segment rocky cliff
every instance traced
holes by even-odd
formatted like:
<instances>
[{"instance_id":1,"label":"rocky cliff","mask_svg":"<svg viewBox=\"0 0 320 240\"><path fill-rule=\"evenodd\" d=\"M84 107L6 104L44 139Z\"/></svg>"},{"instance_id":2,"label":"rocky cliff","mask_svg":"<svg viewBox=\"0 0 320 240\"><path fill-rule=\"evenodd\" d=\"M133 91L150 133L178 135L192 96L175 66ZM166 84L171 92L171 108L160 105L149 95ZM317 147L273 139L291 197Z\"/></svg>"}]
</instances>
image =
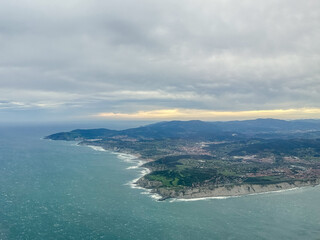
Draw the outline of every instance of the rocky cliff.
<instances>
[{"instance_id":1,"label":"rocky cliff","mask_svg":"<svg viewBox=\"0 0 320 240\"><path fill-rule=\"evenodd\" d=\"M191 188L183 187L184 188L170 189L161 187L161 183L156 181L150 181L144 178L142 178L137 181L138 185L145 188L152 189L153 192L158 194L162 196L162 200L169 198L188 199L195 198L214 197L235 196L252 194L257 193L269 192L289 189L298 188L296 187L315 186L320 184L320 179L304 180L297 180L289 182L284 182L273 184L266 184L262 185L256 184L245 184L221 186L211 186Z\"/></svg>"}]
</instances>

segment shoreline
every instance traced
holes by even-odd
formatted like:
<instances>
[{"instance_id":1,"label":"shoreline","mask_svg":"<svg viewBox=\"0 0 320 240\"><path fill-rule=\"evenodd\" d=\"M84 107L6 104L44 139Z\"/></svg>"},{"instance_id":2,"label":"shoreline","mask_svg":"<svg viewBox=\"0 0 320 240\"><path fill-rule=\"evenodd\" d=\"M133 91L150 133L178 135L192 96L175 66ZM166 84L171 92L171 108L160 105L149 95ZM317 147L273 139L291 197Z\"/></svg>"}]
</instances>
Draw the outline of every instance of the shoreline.
<instances>
[{"instance_id":1,"label":"shoreline","mask_svg":"<svg viewBox=\"0 0 320 240\"><path fill-rule=\"evenodd\" d=\"M225 186L221 186L211 189L204 187L195 188L191 189L184 189L183 191L177 192L173 190L164 190L165 193L160 194L164 198L160 200L173 199L176 201L191 201L209 199L224 199L236 197L255 195L274 193L278 192L283 192L295 190L307 187L315 187L320 185L320 179L313 179L315 180L297 181L292 182L294 183L285 182L274 184L263 185L255 184L244 184L236 185L233 187Z\"/></svg>"},{"instance_id":2,"label":"shoreline","mask_svg":"<svg viewBox=\"0 0 320 240\"><path fill-rule=\"evenodd\" d=\"M97 151L104 151L118 156L117 158L128 163L133 163L134 165L126 168L127 170L134 169L141 169L139 176L125 184L134 189L140 189L144 191L140 193L142 194L150 195L151 198L157 201L169 200L169 202L192 201L197 201L215 199L225 199L246 196L292 191L303 188L319 186L320 182L320 179L308 180L306 181L298 180L291 182L285 182L274 184L261 185L257 184L248 184L234 185L233 187L227 186L219 186L212 189L204 187L185 189L183 191L177 192L173 190L165 189L149 188L140 184L144 179L143 177L151 172L150 168L142 167L143 164L149 162L149 161L141 159L138 155L124 152L117 152L98 146L86 144L81 144L91 148Z\"/></svg>"},{"instance_id":3,"label":"shoreline","mask_svg":"<svg viewBox=\"0 0 320 240\"><path fill-rule=\"evenodd\" d=\"M148 196L149 194L151 198L158 201L162 199L164 197L157 193L153 193L152 189L145 188L139 185L137 182L146 175L150 173L152 171L148 168L144 167L141 166L145 163L150 162L147 160L140 159L138 155L122 152L118 152L103 148L103 147L99 146L84 144L77 144L80 146L87 146L91 148L96 151L98 151L107 152L111 154L116 155L117 158L124 162L134 164L133 166L130 166L125 169L129 170L133 169L137 169L141 170L138 172L140 172L138 177L124 184L129 186L133 189L139 189L144 191L140 193Z\"/></svg>"},{"instance_id":4,"label":"shoreline","mask_svg":"<svg viewBox=\"0 0 320 240\"><path fill-rule=\"evenodd\" d=\"M296 187L292 188L279 190L271 191L267 192L253 193L242 195L227 196L223 196L219 197L220 196L215 197L211 197L193 198L178 198L168 199L170 203L171 202L184 202L195 201L214 200L222 200L231 198L235 198L248 196L252 196L269 194L282 193L286 192L295 191L303 189L307 189L311 187L320 187L320 185L316 185L316 186L309 185L309 186Z\"/></svg>"}]
</instances>

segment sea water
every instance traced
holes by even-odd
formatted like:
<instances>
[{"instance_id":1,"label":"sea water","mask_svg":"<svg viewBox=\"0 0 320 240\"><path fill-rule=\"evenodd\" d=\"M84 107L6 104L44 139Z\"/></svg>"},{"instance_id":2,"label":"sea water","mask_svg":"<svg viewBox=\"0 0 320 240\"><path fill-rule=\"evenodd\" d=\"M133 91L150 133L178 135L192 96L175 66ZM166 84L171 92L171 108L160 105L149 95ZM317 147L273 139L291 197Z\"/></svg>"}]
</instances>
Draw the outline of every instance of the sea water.
<instances>
[{"instance_id":1,"label":"sea water","mask_svg":"<svg viewBox=\"0 0 320 240\"><path fill-rule=\"evenodd\" d=\"M175 240L186 239L291 239L320 239L320 187L309 187L288 191L230 198L200 199L193 201L169 200L161 202L156 201L157 197L142 189L136 188L132 181L145 173L140 160L129 155L112 153L99 148L80 146L73 142L43 140L42 137L55 132L66 130L61 127L1 127L0 132L0 239L117 239L130 240L171 239Z\"/></svg>"}]
</instances>

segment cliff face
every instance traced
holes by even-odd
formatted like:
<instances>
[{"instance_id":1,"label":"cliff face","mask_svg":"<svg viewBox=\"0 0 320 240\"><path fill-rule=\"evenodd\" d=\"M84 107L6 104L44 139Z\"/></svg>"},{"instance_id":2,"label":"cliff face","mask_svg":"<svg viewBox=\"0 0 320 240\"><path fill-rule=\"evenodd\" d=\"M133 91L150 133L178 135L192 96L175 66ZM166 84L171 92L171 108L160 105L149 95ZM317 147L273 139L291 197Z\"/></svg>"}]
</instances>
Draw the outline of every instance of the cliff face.
<instances>
[{"instance_id":1,"label":"cliff face","mask_svg":"<svg viewBox=\"0 0 320 240\"><path fill-rule=\"evenodd\" d=\"M245 195L249 194L276 191L295 188L298 187L310 186L314 186L320 184L320 179L316 179L303 181L283 182L282 183L262 185L256 184L244 184L224 186L213 186L193 188L170 189L162 187L160 182L153 181L149 181L144 178L142 178L137 181L138 185L142 187L152 189L156 193L162 196L163 198L162 200L169 198L191 199L192 198L214 197L233 196Z\"/></svg>"}]
</instances>

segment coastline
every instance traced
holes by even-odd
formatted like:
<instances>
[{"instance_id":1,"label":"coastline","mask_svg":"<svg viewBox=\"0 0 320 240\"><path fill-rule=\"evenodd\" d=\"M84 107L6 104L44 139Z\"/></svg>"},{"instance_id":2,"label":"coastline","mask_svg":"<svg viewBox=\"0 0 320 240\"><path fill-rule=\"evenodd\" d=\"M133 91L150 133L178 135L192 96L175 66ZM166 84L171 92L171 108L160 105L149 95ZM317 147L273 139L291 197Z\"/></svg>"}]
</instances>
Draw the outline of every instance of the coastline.
<instances>
[{"instance_id":1,"label":"coastline","mask_svg":"<svg viewBox=\"0 0 320 240\"><path fill-rule=\"evenodd\" d=\"M299 190L304 189L311 187L320 187L320 185L315 185L317 186L311 186L297 187L286 189L271 191L267 192L253 193L242 195L227 196L215 197L210 197L192 198L174 198L169 200L169 202L184 202L195 201L214 200L221 200L225 199L242 197L249 196L262 195L269 194L282 193Z\"/></svg>"},{"instance_id":2,"label":"coastline","mask_svg":"<svg viewBox=\"0 0 320 240\"><path fill-rule=\"evenodd\" d=\"M164 197L157 193L153 193L152 189L145 188L141 186L138 184L138 180L139 180L151 172L151 170L147 168L142 166L144 164L148 162L150 162L149 161L139 158L139 156L131 153L119 152L106 149L100 146L86 144L82 144L78 143L79 146L87 146L91 148L96 151L101 151L110 153L117 156L118 159L127 163L133 164L133 166L130 166L125 169L129 170L134 169L139 169L140 171L139 176L136 178L124 184L129 186L133 189L140 189L144 191L140 194L148 195L153 199L158 201L162 199Z\"/></svg>"},{"instance_id":3,"label":"coastline","mask_svg":"<svg viewBox=\"0 0 320 240\"><path fill-rule=\"evenodd\" d=\"M306 187L314 187L320 184L320 179L308 180L297 180L290 182L285 182L273 184L266 184L262 185L258 184L244 184L228 186L203 187L189 188L184 188L178 191L164 188L154 188L150 182L143 177L151 172L150 168L143 167L143 164L149 162L149 161L141 159L137 154L122 152L118 152L107 149L100 146L85 144L78 144L87 146L97 151L105 151L118 156L117 158L128 163L135 164L126 168L127 170L134 169L141 169L139 176L127 183L131 188L145 190L140 194L145 194L158 201L162 201L170 199L170 202L181 201L197 201L211 199L224 199L244 196L289 191Z\"/></svg>"},{"instance_id":4,"label":"coastline","mask_svg":"<svg viewBox=\"0 0 320 240\"><path fill-rule=\"evenodd\" d=\"M312 180L301 181L297 180L292 182L285 182L273 184L267 184L263 185L255 184L242 184L230 186L201 187L193 188L185 188L178 191L169 189L159 188L153 189L154 192L157 193L163 197L161 200L171 199L182 200L198 200L211 198L214 199L224 199L232 197L237 197L251 195L270 193L276 192L280 192L297 189L304 187L314 187L320 184L320 179L316 179Z\"/></svg>"}]
</instances>

